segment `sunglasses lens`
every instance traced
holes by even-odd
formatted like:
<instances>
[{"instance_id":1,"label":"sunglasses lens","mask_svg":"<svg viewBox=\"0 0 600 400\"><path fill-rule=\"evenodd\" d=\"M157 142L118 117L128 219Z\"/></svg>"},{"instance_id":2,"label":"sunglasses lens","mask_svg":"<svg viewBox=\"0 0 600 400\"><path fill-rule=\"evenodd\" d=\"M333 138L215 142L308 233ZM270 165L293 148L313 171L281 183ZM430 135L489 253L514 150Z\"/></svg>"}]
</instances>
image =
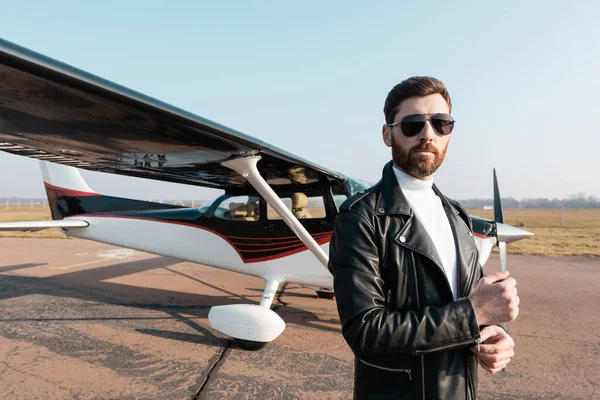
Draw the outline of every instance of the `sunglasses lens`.
<instances>
[{"instance_id":1,"label":"sunglasses lens","mask_svg":"<svg viewBox=\"0 0 600 400\"><path fill-rule=\"evenodd\" d=\"M444 135L448 135L452 132L454 125L454 121L453 117L448 114L437 114L432 116L430 120L433 127L439 134Z\"/></svg>"},{"instance_id":2,"label":"sunglasses lens","mask_svg":"<svg viewBox=\"0 0 600 400\"><path fill-rule=\"evenodd\" d=\"M408 115L402 119L400 126L403 134L408 137L415 136L421 132L424 127L426 120L424 116L420 115Z\"/></svg>"}]
</instances>

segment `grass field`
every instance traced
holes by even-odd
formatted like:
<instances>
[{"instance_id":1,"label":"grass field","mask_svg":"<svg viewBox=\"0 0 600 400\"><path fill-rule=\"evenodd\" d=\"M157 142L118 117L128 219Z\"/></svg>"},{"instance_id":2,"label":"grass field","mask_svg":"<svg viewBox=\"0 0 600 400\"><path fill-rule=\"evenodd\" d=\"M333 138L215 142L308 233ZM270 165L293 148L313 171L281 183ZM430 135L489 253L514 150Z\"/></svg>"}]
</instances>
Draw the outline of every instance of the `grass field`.
<instances>
[{"instance_id":1,"label":"grass field","mask_svg":"<svg viewBox=\"0 0 600 400\"><path fill-rule=\"evenodd\" d=\"M527 254L557 256L566 255L589 256L600 257L600 209L564 209L561 216L561 209L504 209L504 215L505 223L514 226L518 226L535 234L533 237L507 245L510 254ZM469 214L493 219L493 211L468 209Z\"/></svg>"},{"instance_id":2,"label":"grass field","mask_svg":"<svg viewBox=\"0 0 600 400\"><path fill-rule=\"evenodd\" d=\"M510 254L526 254L555 256L566 255L589 256L600 257L600 209L563 209L561 220L561 209L504 209L505 223L515 226L519 226L535 234L533 237L509 245L508 249ZM51 220L49 210L41 206L35 206L26 205L19 210L14 206L8 210L0 208L0 222L18 221ZM28 237L51 238L68 238L65 234L55 228L36 232L0 232L0 237ZM492 219L493 215L492 210L468 209L470 214Z\"/></svg>"}]
</instances>

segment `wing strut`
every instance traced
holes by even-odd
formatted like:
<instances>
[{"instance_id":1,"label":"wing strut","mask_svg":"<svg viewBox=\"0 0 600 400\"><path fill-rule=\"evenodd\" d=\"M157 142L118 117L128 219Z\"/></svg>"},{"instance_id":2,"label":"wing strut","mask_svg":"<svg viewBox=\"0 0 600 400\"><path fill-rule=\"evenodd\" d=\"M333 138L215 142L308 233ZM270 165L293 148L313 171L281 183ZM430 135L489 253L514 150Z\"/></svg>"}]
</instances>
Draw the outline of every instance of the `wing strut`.
<instances>
[{"instance_id":1,"label":"wing strut","mask_svg":"<svg viewBox=\"0 0 600 400\"><path fill-rule=\"evenodd\" d=\"M52 228L60 228L64 229L75 228L84 228L90 225L88 222L82 220L65 219L61 220L36 221L14 222L0 223L0 231L37 231Z\"/></svg>"},{"instance_id":2,"label":"wing strut","mask_svg":"<svg viewBox=\"0 0 600 400\"><path fill-rule=\"evenodd\" d=\"M250 183L279 215L289 227L326 268L328 263L328 256L304 227L286 206L260 174L257 168L257 162L262 158L259 156L248 156L230 160L222 163L222 165L231 169L237 172L247 179Z\"/></svg>"}]
</instances>

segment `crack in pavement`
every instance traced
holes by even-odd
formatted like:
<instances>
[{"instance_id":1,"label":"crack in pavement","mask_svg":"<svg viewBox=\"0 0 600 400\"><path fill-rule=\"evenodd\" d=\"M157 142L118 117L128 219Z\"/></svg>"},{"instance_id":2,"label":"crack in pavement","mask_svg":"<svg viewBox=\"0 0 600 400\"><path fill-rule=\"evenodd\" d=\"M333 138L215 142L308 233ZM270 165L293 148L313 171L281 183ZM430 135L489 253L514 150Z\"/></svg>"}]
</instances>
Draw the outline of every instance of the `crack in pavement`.
<instances>
[{"instance_id":1,"label":"crack in pavement","mask_svg":"<svg viewBox=\"0 0 600 400\"><path fill-rule=\"evenodd\" d=\"M199 400L205 387L206 387L210 380L212 373L221 366L224 361L226 354L230 351L232 344L236 341L232 337L223 348L219 355L209 368L205 378L200 387L192 399L193 400ZM289 305L281 299L282 294L283 295L287 285L287 283L283 283L281 290L277 291L275 300L273 301L279 303L272 308L273 311L275 311L282 307Z\"/></svg>"},{"instance_id":2,"label":"crack in pavement","mask_svg":"<svg viewBox=\"0 0 600 400\"><path fill-rule=\"evenodd\" d=\"M204 380L200 386L199 390L197 391L192 400L199 400L202 392L210 380L211 374L222 362L225 356L225 354L230 348L234 341L234 339L230 339L226 345L225 345L214 363L210 367L208 371Z\"/></svg>"}]
</instances>

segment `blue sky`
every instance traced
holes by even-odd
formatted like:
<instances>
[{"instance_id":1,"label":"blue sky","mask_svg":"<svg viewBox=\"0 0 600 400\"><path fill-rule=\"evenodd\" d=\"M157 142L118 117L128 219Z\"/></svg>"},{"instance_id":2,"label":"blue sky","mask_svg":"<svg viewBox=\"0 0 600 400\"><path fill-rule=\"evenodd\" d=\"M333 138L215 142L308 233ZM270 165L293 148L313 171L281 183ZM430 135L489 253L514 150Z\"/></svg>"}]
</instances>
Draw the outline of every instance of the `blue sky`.
<instances>
[{"instance_id":1,"label":"blue sky","mask_svg":"<svg viewBox=\"0 0 600 400\"><path fill-rule=\"evenodd\" d=\"M503 197L567 197L578 192L600 196L597 159L600 130L595 123L600 94L600 24L595 20L600 13L600 3L579 1L475 2L405 2L396 0L372 2L344 1L194 1L105 1L3 2L0 37L266 141L329 168L364 180L377 181L390 153L381 140L382 106L388 91L399 81L414 75L432 75L444 81L452 98L456 124L446 160L435 176L436 184L452 198L492 197L492 167L497 167ZM167 198L204 198L198 189L87 174L92 188L110 194L149 199L163 192ZM0 153L0 170L17 172L0 175L0 196L44 196L37 162Z\"/></svg>"}]
</instances>

